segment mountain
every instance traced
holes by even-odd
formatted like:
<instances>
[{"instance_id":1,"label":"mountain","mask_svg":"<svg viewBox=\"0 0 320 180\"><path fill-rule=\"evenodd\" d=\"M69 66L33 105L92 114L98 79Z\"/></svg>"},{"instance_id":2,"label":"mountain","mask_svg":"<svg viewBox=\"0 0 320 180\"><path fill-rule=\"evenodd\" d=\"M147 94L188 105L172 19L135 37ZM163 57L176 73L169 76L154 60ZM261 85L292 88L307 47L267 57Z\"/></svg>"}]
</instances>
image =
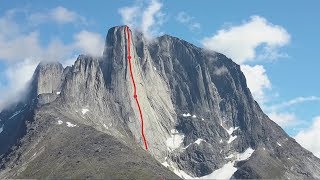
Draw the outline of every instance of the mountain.
<instances>
[{"instance_id":1,"label":"mountain","mask_svg":"<svg viewBox=\"0 0 320 180\"><path fill-rule=\"evenodd\" d=\"M230 59L219 53L202 49L180 39L166 35L147 41L142 34L131 32L127 26L112 27L108 32L103 57L93 57L86 55L80 55L72 67L64 67L58 62L41 62L36 69L24 98L19 102L4 109L0 114L0 144L1 165L0 178L123 178L146 179L163 177L171 179L184 178L240 178L303 179L320 178L320 160L299 145L294 139L290 137L262 111L252 96L240 67ZM148 149L146 149L142 133L144 133Z\"/></svg>"}]
</instances>

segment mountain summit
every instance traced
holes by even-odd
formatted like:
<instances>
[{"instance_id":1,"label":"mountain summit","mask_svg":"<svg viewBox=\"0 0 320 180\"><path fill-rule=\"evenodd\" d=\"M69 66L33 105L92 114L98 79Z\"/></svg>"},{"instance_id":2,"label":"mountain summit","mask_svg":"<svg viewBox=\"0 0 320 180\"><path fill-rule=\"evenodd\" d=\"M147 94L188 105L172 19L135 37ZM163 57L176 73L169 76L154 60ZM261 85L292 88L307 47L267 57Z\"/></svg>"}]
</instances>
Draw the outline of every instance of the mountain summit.
<instances>
[{"instance_id":1,"label":"mountain summit","mask_svg":"<svg viewBox=\"0 0 320 180\"><path fill-rule=\"evenodd\" d=\"M147 179L159 177L169 178L218 178L250 178L293 179L320 178L320 160L299 145L294 139L290 137L275 123L266 116L252 96L239 65L221 54L199 48L183 40L166 35L147 42L141 34L130 32L129 40L126 31L126 25L110 28L107 35L103 55L98 58L80 54L73 66L64 68L60 63L40 63L36 69L29 86L26 96L18 103L4 109L0 114L0 146L1 161L0 178L124 178ZM148 142L148 149L146 151L141 133L141 119L134 95L134 86L131 80L133 75L140 106L143 115L145 136ZM127 56L131 56L131 67ZM127 48L130 42L130 55Z\"/></svg>"}]
</instances>

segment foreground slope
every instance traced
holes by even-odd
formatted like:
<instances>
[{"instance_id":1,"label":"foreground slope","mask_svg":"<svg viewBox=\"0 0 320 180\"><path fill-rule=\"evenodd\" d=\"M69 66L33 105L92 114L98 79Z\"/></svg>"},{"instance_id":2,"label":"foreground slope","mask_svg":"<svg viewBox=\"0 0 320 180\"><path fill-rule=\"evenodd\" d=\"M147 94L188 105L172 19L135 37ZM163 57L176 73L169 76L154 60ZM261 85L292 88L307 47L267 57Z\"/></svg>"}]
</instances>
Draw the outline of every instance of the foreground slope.
<instances>
[{"instance_id":1,"label":"foreground slope","mask_svg":"<svg viewBox=\"0 0 320 180\"><path fill-rule=\"evenodd\" d=\"M51 107L43 107L40 111L36 113L35 121L31 125L34 129L30 129L28 133L21 141L22 146L17 149L15 153L7 157L10 161L10 163L5 164L4 177L25 178L82 178L98 178L102 179L106 178L119 179L149 179L162 177L178 179L179 178L169 171L138 146L127 144L105 133L98 131L91 127L78 124L71 124L66 117L60 116L58 117L66 121L57 122Z\"/></svg>"},{"instance_id":2,"label":"foreground slope","mask_svg":"<svg viewBox=\"0 0 320 180\"><path fill-rule=\"evenodd\" d=\"M0 124L3 128L0 138L0 142L4 144L0 149L2 156L2 166L0 177L78 177L101 178L105 177L122 178L131 177L142 178L159 177L178 178L171 171L184 178L200 177L205 178L249 178L320 178L320 160L304 149L264 114L251 95L240 67L222 54L204 50L180 39L165 35L151 41L145 41L141 34L134 34L130 42L134 76L137 84L137 92L145 120L145 132L149 147L148 151L144 151L139 114L133 96L133 88L130 80L126 46L129 41L125 31L125 26L111 28L108 32L105 49L102 57L97 58L81 55L72 67L63 68L60 63L41 63L36 70L28 92L24 100L0 113ZM53 165L48 165L51 161Z\"/></svg>"}]
</instances>

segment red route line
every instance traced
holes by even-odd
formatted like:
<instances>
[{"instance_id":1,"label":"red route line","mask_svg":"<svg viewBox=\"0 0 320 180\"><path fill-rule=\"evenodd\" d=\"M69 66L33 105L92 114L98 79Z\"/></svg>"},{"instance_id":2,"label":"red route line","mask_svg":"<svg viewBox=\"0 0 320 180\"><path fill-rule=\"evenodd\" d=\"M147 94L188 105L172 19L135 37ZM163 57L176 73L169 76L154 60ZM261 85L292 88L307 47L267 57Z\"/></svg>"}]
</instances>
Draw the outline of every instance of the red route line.
<instances>
[{"instance_id":1,"label":"red route line","mask_svg":"<svg viewBox=\"0 0 320 180\"><path fill-rule=\"evenodd\" d=\"M128 26L126 26L125 30L127 34L127 51L128 55L127 57L129 65L130 74L134 89L134 98L136 102L140 115L141 125L141 132L144 143L146 150L148 150L148 147L146 138L144 132L144 122L143 115L138 99L137 95L136 86L133 74L131 59L130 43L130 34L129 30L130 30Z\"/></svg>"}]
</instances>

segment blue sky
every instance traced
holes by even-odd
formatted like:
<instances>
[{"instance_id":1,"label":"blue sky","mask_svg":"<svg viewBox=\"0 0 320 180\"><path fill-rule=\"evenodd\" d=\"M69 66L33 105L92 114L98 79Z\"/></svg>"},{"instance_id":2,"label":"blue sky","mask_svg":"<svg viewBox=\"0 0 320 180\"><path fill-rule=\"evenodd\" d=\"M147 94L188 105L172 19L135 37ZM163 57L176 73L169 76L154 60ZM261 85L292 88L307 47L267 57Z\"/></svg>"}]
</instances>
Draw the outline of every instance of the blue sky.
<instances>
[{"instance_id":1,"label":"blue sky","mask_svg":"<svg viewBox=\"0 0 320 180\"><path fill-rule=\"evenodd\" d=\"M181 38L198 46L222 52L240 64L247 78L249 86L255 97L266 113L282 126L291 136L295 136L298 141L305 142L304 146L320 154L320 147L314 147L314 142L307 142L306 139L320 135L318 130L320 119L320 84L317 77L320 77L319 63L320 51L319 47L320 37L320 24L316 22L320 17L320 2L316 0L305 1L248 1L214 1L210 0L194 1L171 0L103 1L93 0L87 3L74 0L65 1L59 0L46 1L36 0L0 0L0 109L6 102L6 98L15 98L32 74L34 68L40 60L57 60L66 65L71 64L80 52L95 55L101 54L106 33L109 28L117 25L128 24L152 38L164 33Z\"/></svg>"}]
</instances>

